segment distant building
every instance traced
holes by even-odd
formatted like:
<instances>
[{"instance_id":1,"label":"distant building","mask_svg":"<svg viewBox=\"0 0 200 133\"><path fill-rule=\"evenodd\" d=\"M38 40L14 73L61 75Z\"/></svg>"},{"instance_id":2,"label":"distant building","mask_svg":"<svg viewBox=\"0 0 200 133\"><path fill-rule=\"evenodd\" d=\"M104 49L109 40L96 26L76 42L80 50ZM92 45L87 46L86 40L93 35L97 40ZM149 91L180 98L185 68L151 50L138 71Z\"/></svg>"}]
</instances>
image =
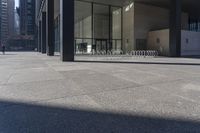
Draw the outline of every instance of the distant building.
<instances>
[{"instance_id":1,"label":"distant building","mask_svg":"<svg viewBox=\"0 0 200 133\"><path fill-rule=\"evenodd\" d=\"M36 45L35 44L35 0L19 0L19 7L14 11L15 21L14 25L15 27L15 33L16 33L14 37L10 40L9 41L9 49L13 51L14 50L18 50L27 51L34 50Z\"/></svg>"},{"instance_id":2,"label":"distant building","mask_svg":"<svg viewBox=\"0 0 200 133\"><path fill-rule=\"evenodd\" d=\"M12 38L15 34L15 26L14 28L15 22L15 13L14 15L15 9L15 0L7 0L8 4L7 3L8 8L7 12L8 10L8 32L9 38Z\"/></svg>"},{"instance_id":3,"label":"distant building","mask_svg":"<svg viewBox=\"0 0 200 133\"><path fill-rule=\"evenodd\" d=\"M14 12L15 4L15 0L0 0L0 44L2 44L7 45L9 37L11 39L14 34Z\"/></svg>"},{"instance_id":4,"label":"distant building","mask_svg":"<svg viewBox=\"0 0 200 133\"><path fill-rule=\"evenodd\" d=\"M2 46L3 43L5 45L7 43L8 37L8 5L7 0L1 0L0 5L0 15L1 17L0 22L1 20L0 25L1 25L0 28L1 26L0 31L0 40L1 38L0 42Z\"/></svg>"},{"instance_id":5,"label":"distant building","mask_svg":"<svg viewBox=\"0 0 200 133\"><path fill-rule=\"evenodd\" d=\"M35 0L20 0L19 15L20 13L20 31L21 35L34 35L35 33Z\"/></svg>"},{"instance_id":6,"label":"distant building","mask_svg":"<svg viewBox=\"0 0 200 133\"><path fill-rule=\"evenodd\" d=\"M14 17L15 21L14 24L15 34L16 35L20 35L20 22L19 18L20 20L19 15L17 12L17 9L15 9L14 15L15 19Z\"/></svg>"},{"instance_id":7,"label":"distant building","mask_svg":"<svg viewBox=\"0 0 200 133\"><path fill-rule=\"evenodd\" d=\"M1 21L2 19L1 14L2 4L2 0L0 0L0 48L1 46L1 40L2 42L1 37Z\"/></svg>"}]
</instances>

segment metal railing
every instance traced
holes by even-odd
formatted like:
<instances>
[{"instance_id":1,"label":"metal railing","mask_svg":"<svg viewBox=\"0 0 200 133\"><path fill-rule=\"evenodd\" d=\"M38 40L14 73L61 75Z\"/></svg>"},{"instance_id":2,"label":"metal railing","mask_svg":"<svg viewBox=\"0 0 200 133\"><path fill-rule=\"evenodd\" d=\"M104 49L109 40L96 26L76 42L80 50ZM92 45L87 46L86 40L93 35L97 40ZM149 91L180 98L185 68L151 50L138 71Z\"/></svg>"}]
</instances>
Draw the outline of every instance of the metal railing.
<instances>
[{"instance_id":1,"label":"metal railing","mask_svg":"<svg viewBox=\"0 0 200 133\"><path fill-rule=\"evenodd\" d=\"M133 56L137 56L148 57L155 57L159 56L159 55L158 51L154 50L145 50L147 51L143 50L138 50L140 51L133 51L130 53L129 54Z\"/></svg>"},{"instance_id":2,"label":"metal railing","mask_svg":"<svg viewBox=\"0 0 200 133\"><path fill-rule=\"evenodd\" d=\"M78 56L100 56L115 57L155 57L159 56L159 52L155 50L134 50L125 54L122 50L113 50L109 51L103 50L99 50L101 51L93 51L89 53L81 52L82 51L76 52L77 57Z\"/></svg>"}]
</instances>

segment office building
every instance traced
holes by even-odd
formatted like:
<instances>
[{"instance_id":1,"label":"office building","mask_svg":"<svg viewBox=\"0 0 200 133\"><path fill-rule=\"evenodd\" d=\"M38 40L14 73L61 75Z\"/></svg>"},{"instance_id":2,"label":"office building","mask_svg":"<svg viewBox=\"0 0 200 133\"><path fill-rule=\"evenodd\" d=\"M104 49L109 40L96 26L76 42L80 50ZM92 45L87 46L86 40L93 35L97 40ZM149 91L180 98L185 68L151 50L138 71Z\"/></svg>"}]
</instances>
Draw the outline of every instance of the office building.
<instances>
[{"instance_id":1,"label":"office building","mask_svg":"<svg viewBox=\"0 0 200 133\"><path fill-rule=\"evenodd\" d=\"M20 29L21 35L34 35L35 33L35 0L20 0L19 12L20 14Z\"/></svg>"},{"instance_id":2,"label":"office building","mask_svg":"<svg viewBox=\"0 0 200 133\"><path fill-rule=\"evenodd\" d=\"M14 47L22 48L17 50L24 50L22 51L30 50L28 51L33 50L36 48L35 41L35 1L37 0L19 0L19 6L16 11L19 14L15 14L15 19L17 22L15 23L16 31L17 35L15 36L11 42L11 46Z\"/></svg>"},{"instance_id":3,"label":"office building","mask_svg":"<svg viewBox=\"0 0 200 133\"><path fill-rule=\"evenodd\" d=\"M20 35L20 19L19 15L17 11L17 7L14 12L14 20L15 20L14 24L14 28L15 30L14 29L15 35Z\"/></svg>"},{"instance_id":4,"label":"office building","mask_svg":"<svg viewBox=\"0 0 200 133\"><path fill-rule=\"evenodd\" d=\"M7 12L8 10L8 30L9 38L12 38L14 36L15 32L15 26L14 28L15 24L15 0L7 0L8 4L7 3L8 8Z\"/></svg>"},{"instance_id":5,"label":"office building","mask_svg":"<svg viewBox=\"0 0 200 133\"><path fill-rule=\"evenodd\" d=\"M74 54L90 54L102 52L108 53L113 52L120 54L128 54L136 50L155 50L159 52L159 55L163 56L178 57L183 56L200 55L200 7L200 2L196 0L127 0L50 0L38 0L36 3L36 22L38 29L38 51L53 56L55 52L60 52L61 60L66 61L74 61Z\"/></svg>"},{"instance_id":6,"label":"office building","mask_svg":"<svg viewBox=\"0 0 200 133\"><path fill-rule=\"evenodd\" d=\"M8 45L6 44L8 44L8 40L13 37L15 31L13 30L15 30L14 25L14 17L15 1L13 0L1 0L0 3L0 17L1 15L0 20L0 44Z\"/></svg>"},{"instance_id":7,"label":"office building","mask_svg":"<svg viewBox=\"0 0 200 133\"><path fill-rule=\"evenodd\" d=\"M2 18L0 14L0 48L1 46L1 41L2 43L1 34L1 24ZM0 13L1 15L2 4L2 0L0 0Z\"/></svg>"},{"instance_id":8,"label":"office building","mask_svg":"<svg viewBox=\"0 0 200 133\"><path fill-rule=\"evenodd\" d=\"M0 17L1 15L1 21L0 25L1 23L1 28L0 35L1 37L0 36L1 40L1 45L6 45L7 43L9 33L9 29L7 28L9 28L8 21L8 1L6 0L1 0L0 6L1 12Z\"/></svg>"}]
</instances>

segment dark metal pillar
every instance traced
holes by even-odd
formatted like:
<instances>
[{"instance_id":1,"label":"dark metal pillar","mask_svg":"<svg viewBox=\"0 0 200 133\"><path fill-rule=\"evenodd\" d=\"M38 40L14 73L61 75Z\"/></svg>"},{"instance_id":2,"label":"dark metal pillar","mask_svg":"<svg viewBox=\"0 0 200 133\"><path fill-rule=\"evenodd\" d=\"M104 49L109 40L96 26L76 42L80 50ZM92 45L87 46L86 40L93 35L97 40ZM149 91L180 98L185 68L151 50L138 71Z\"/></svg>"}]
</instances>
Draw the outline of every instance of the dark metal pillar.
<instances>
[{"instance_id":1,"label":"dark metal pillar","mask_svg":"<svg viewBox=\"0 0 200 133\"><path fill-rule=\"evenodd\" d=\"M47 51L47 55L52 56L54 56L54 46L55 48L54 43L54 0L46 0L47 11L46 14L46 35Z\"/></svg>"},{"instance_id":2,"label":"dark metal pillar","mask_svg":"<svg viewBox=\"0 0 200 133\"><path fill-rule=\"evenodd\" d=\"M39 19L38 28L38 52L41 52L41 21Z\"/></svg>"},{"instance_id":3,"label":"dark metal pillar","mask_svg":"<svg viewBox=\"0 0 200 133\"><path fill-rule=\"evenodd\" d=\"M169 26L170 32L170 37L169 52L169 56L174 57L180 57L181 55L181 25L182 21L181 23L182 7L182 3L181 1L183 0L170 0L171 3L170 4L171 9L170 10L170 22Z\"/></svg>"},{"instance_id":4,"label":"dark metal pillar","mask_svg":"<svg viewBox=\"0 0 200 133\"><path fill-rule=\"evenodd\" d=\"M41 41L42 45L41 43L42 48L41 49L43 50L41 50L44 55L46 52L46 12L43 12L42 15L42 30L41 39L42 37Z\"/></svg>"},{"instance_id":5,"label":"dark metal pillar","mask_svg":"<svg viewBox=\"0 0 200 133\"><path fill-rule=\"evenodd\" d=\"M109 37L108 44L106 44L106 52L107 54L108 50L112 49L113 43L113 41L112 38L113 40L112 36L113 32L112 34L112 22L113 24L112 19L112 8L109 4Z\"/></svg>"},{"instance_id":6,"label":"dark metal pillar","mask_svg":"<svg viewBox=\"0 0 200 133\"><path fill-rule=\"evenodd\" d=\"M61 52L61 60L64 61L74 61L74 0L60 0L60 34Z\"/></svg>"}]
</instances>

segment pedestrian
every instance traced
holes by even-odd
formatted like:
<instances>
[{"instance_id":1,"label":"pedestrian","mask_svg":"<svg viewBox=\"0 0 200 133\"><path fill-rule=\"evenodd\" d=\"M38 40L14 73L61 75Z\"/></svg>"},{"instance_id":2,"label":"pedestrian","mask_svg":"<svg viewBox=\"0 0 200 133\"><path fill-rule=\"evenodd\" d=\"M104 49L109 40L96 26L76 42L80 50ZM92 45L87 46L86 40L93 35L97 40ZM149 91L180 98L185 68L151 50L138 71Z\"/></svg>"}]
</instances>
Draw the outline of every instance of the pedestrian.
<instances>
[{"instance_id":1,"label":"pedestrian","mask_svg":"<svg viewBox=\"0 0 200 133\"><path fill-rule=\"evenodd\" d=\"M2 46L2 52L4 56L5 54L5 50L6 48L4 44Z\"/></svg>"}]
</instances>

